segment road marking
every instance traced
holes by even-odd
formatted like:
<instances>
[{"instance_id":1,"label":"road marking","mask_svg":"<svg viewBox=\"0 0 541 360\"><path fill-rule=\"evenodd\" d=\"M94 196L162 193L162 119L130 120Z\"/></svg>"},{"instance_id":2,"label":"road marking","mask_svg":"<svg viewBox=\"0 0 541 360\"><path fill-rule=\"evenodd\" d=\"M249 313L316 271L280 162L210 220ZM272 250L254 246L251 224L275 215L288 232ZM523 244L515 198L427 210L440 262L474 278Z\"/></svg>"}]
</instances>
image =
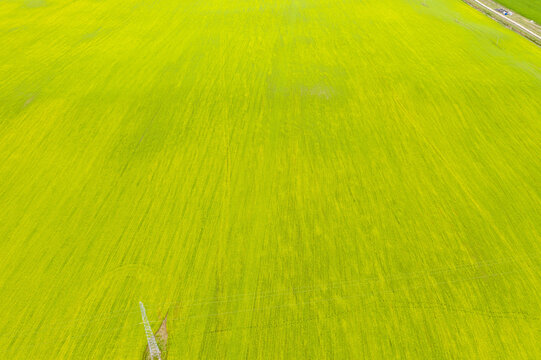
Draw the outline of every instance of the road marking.
<instances>
[{"instance_id":1,"label":"road marking","mask_svg":"<svg viewBox=\"0 0 541 360\"><path fill-rule=\"evenodd\" d=\"M541 40L541 36L540 36L521 25L509 18L504 15L501 14L493 9L482 3L478 0L472 0L474 1L480 5L494 13L512 23L535 37L540 40Z\"/></svg>"}]
</instances>

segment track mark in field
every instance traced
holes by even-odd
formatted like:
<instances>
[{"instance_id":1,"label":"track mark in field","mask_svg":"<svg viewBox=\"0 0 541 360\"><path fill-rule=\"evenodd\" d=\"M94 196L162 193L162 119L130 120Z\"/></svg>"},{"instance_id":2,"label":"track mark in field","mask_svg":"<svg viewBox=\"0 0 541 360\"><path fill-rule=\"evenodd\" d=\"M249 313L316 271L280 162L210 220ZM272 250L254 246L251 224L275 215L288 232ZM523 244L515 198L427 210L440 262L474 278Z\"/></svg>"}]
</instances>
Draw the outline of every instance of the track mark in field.
<instances>
[{"instance_id":1,"label":"track mark in field","mask_svg":"<svg viewBox=\"0 0 541 360\"><path fill-rule=\"evenodd\" d=\"M457 306L441 301L426 302L418 301L405 301L393 299L392 303L389 306L400 309L414 309L426 311L441 310L439 311L450 312L467 315L477 316L481 316L494 319L505 319L538 321L539 317L535 314L532 314L521 310L509 311L505 311L502 309L494 309L488 308L484 309L476 308L469 308ZM385 304L385 299L380 302Z\"/></svg>"},{"instance_id":2,"label":"track mark in field","mask_svg":"<svg viewBox=\"0 0 541 360\"><path fill-rule=\"evenodd\" d=\"M173 302L161 304L151 304L148 308L158 308L168 307L169 310L180 309L186 310L195 307L205 306L220 303L225 303L240 302L247 298L251 298L259 300L267 299L286 298L294 295L307 294L311 294L328 290L334 291L360 287L376 283L383 278L373 276L360 280L346 280L328 283L317 286L313 286L299 287L287 290L241 293L219 298L195 299L190 302ZM484 260L476 263L459 265L450 267L444 267L436 269L384 276L383 281L390 282L419 281L425 278L425 276L443 276L447 274L492 269L514 264L519 260L528 259L532 261L539 258L537 256L533 257L527 256L519 256L514 258L510 257L498 258L488 260ZM456 275L452 275L453 280L460 277ZM157 323L161 320L149 321L152 323Z\"/></svg>"},{"instance_id":3,"label":"track mark in field","mask_svg":"<svg viewBox=\"0 0 541 360\"><path fill-rule=\"evenodd\" d=\"M264 324L256 325L223 327L208 331L203 331L189 334L190 337L206 334L213 334L218 335L221 333L254 329L285 328L292 326L301 326L307 322L318 321L322 321L330 319L337 319L347 316L365 311L370 311L369 306L375 309L407 309L421 311L432 314L436 311L447 313L454 313L465 316L477 316L489 318L494 320L531 321L539 321L539 315L520 310L512 311L507 311L503 309L495 309L489 308L483 309L454 306L441 301L437 302L421 302L393 301L387 305L386 300L379 298L375 298L371 301L365 302L361 308L355 307L349 310L335 311L325 315L317 314L301 317L287 321L271 321ZM463 279L449 281L446 283L457 283L472 280L484 280L502 277L515 272L504 272L502 273L495 273ZM386 291L385 294L391 295L397 293L396 290L412 290L425 288L427 286L417 286L415 287L405 287L398 289ZM363 298L367 300L366 294L359 294L352 296L345 297L350 299L355 298ZM304 302L301 304L322 304L325 300ZM274 309L283 308L293 304L281 305L267 308L268 309ZM240 312L230 312L201 317L206 318L213 316L227 314L235 314ZM437 282L438 285L445 282Z\"/></svg>"},{"instance_id":4,"label":"track mark in field","mask_svg":"<svg viewBox=\"0 0 541 360\"><path fill-rule=\"evenodd\" d=\"M484 274L477 276L471 276L446 279L429 284L424 284L413 286L401 286L384 291L378 294L372 292L358 291L340 297L341 300L351 300L355 299L363 301L366 303L374 303L381 302L381 295L388 295L401 294L406 290L410 291L415 290L426 289L439 284L455 284L472 282L477 281L484 281L505 278L512 274L517 274L516 270ZM242 308L238 310L219 312L201 315L184 316L171 319L173 321L180 320L217 318L226 315L236 315L267 311L275 311L288 308L292 306L307 305L318 305L325 304L333 300L333 297L325 297L323 298L300 302L281 303L276 305L257 307ZM151 323L158 321L149 321Z\"/></svg>"}]
</instances>

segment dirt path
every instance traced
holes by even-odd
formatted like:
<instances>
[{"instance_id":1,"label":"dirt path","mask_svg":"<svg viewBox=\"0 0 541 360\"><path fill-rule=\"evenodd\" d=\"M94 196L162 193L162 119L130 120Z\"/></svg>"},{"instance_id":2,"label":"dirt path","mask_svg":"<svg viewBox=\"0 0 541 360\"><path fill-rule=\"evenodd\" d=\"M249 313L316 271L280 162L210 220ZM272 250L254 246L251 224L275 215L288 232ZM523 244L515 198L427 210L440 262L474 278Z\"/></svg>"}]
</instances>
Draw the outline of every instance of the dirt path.
<instances>
[{"instance_id":1,"label":"dirt path","mask_svg":"<svg viewBox=\"0 0 541 360\"><path fill-rule=\"evenodd\" d=\"M526 18L499 4L491 0L463 0L463 1L497 21L516 32L527 38L541 47L541 27L532 20ZM510 11L512 15L505 15L497 11L496 9L504 9Z\"/></svg>"}]
</instances>

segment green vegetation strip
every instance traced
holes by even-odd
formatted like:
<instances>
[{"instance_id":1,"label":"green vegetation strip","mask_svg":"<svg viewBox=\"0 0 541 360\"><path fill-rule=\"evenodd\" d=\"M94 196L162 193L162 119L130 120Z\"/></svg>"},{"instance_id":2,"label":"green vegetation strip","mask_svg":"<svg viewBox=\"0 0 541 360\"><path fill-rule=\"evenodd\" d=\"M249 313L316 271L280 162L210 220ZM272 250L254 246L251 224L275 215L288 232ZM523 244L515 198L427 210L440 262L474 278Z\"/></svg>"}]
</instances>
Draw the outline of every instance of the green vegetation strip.
<instances>
[{"instance_id":1,"label":"green vegetation strip","mask_svg":"<svg viewBox=\"0 0 541 360\"><path fill-rule=\"evenodd\" d=\"M541 1L537 0L498 0L498 2L507 7L513 11L521 14L522 15L535 21L536 23L541 24Z\"/></svg>"}]
</instances>

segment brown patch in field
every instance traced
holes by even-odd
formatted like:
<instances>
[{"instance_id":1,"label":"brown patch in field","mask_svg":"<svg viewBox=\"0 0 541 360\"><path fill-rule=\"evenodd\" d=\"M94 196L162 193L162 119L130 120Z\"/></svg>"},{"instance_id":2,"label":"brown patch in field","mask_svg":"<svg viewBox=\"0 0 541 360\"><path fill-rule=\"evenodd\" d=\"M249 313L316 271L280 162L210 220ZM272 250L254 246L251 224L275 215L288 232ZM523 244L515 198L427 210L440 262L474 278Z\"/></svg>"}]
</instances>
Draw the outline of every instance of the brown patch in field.
<instances>
[{"instance_id":1,"label":"brown patch in field","mask_svg":"<svg viewBox=\"0 0 541 360\"><path fill-rule=\"evenodd\" d=\"M161 359L164 360L167 358L167 343L168 339L167 322L167 315L166 315L160 326L159 330L155 334L156 341L160 350L161 354ZM143 360L151 360L149 349L147 344L143 356Z\"/></svg>"}]
</instances>

